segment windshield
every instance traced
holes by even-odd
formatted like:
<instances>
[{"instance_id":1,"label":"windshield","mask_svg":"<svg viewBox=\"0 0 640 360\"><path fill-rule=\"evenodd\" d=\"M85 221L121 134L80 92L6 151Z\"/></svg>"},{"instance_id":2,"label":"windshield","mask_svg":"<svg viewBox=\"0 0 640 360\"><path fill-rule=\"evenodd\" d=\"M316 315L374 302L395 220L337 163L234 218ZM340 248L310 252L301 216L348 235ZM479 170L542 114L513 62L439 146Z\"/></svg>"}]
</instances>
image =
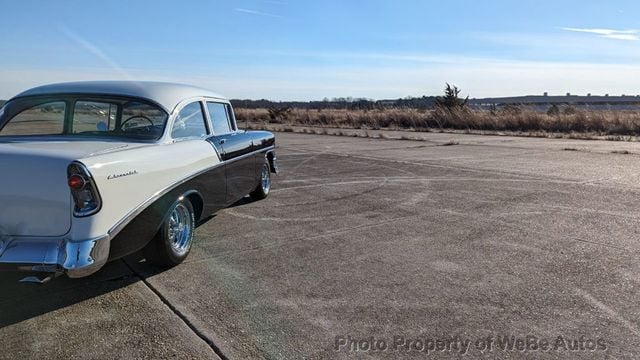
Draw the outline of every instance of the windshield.
<instances>
[{"instance_id":1,"label":"windshield","mask_svg":"<svg viewBox=\"0 0 640 360\"><path fill-rule=\"evenodd\" d=\"M34 98L16 99L6 104L4 108L4 114L0 114L0 137L17 136L81 136L126 138L142 140L158 140L162 135L166 124L167 116L166 112L154 105L137 99L121 98L89 97Z\"/></svg>"}]
</instances>

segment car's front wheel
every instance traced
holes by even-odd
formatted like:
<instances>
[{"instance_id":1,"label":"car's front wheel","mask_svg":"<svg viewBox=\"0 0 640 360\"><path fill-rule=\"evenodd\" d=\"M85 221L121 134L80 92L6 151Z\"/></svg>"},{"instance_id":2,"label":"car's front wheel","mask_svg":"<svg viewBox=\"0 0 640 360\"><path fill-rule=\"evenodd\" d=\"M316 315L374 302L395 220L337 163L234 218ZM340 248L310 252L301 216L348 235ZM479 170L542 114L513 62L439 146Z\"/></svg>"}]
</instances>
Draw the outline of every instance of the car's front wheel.
<instances>
[{"instance_id":1,"label":"car's front wheel","mask_svg":"<svg viewBox=\"0 0 640 360\"><path fill-rule=\"evenodd\" d=\"M151 262L157 265L171 267L179 264L183 262L189 254L194 236L195 226L195 219L194 210L192 205L188 198L181 198L170 207L166 219L163 223L158 233L145 249L145 257Z\"/></svg>"},{"instance_id":2,"label":"car's front wheel","mask_svg":"<svg viewBox=\"0 0 640 360\"><path fill-rule=\"evenodd\" d=\"M263 165L260 176L260 181L255 190L250 193L251 198L255 200L261 200L267 197L269 193L271 187L270 168L268 161L266 161Z\"/></svg>"}]
</instances>

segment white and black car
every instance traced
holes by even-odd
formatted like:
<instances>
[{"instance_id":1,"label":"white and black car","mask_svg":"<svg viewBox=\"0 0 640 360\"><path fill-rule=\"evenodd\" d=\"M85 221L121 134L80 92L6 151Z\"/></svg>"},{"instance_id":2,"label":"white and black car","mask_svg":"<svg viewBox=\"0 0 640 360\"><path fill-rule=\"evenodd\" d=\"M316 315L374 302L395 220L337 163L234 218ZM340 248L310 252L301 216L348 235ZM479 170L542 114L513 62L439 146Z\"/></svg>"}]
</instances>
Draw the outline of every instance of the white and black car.
<instances>
[{"instance_id":1,"label":"white and black car","mask_svg":"<svg viewBox=\"0 0 640 360\"><path fill-rule=\"evenodd\" d=\"M230 102L216 94L200 88L175 84L148 82L107 82L58 83L39 87L23 92L7 102L0 110L0 268L67 274L71 277L82 277L96 272L107 262L144 249L147 259L164 266L173 266L183 261L190 251L195 227L200 220L250 194L253 199L264 199L270 191L270 173L277 172L274 135L268 132L238 130Z\"/></svg>"}]
</instances>

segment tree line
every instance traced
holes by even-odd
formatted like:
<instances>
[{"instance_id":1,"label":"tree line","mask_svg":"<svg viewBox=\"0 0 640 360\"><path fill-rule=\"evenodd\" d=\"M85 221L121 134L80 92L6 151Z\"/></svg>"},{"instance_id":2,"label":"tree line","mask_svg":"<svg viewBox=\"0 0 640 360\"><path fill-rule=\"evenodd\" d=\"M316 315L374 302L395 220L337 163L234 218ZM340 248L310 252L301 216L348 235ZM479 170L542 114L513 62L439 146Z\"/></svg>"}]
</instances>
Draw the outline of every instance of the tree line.
<instances>
[{"instance_id":1,"label":"tree line","mask_svg":"<svg viewBox=\"0 0 640 360\"><path fill-rule=\"evenodd\" d=\"M328 109L363 110L369 110L404 107L410 108L423 109L433 108L435 104L437 97L430 97L424 96L422 97L410 97L391 100L375 100L359 98L341 98L325 99L321 101L310 101L306 102L300 101L272 101L264 99L258 100L246 100L236 99L230 101L234 107L250 109L267 108L291 108L317 110Z\"/></svg>"}]
</instances>

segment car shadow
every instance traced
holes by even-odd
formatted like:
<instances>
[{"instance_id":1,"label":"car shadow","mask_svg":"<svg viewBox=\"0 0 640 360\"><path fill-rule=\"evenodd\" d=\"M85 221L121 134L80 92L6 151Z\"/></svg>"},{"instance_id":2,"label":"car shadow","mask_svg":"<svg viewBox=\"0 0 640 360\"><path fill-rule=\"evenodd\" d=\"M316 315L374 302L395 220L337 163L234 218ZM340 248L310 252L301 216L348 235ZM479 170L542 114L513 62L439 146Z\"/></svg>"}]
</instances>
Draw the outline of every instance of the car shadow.
<instances>
[{"instance_id":1,"label":"car shadow","mask_svg":"<svg viewBox=\"0 0 640 360\"><path fill-rule=\"evenodd\" d=\"M79 303L128 286L141 281L150 276L164 272L166 269L157 267L147 263L141 251L121 259L107 263L101 270L90 276L78 279L72 279L62 275L43 284L19 282L24 278L30 276L43 277L43 273L29 272L0 271L0 329ZM203 219L196 226L201 227L216 216L212 215Z\"/></svg>"},{"instance_id":2,"label":"car shadow","mask_svg":"<svg viewBox=\"0 0 640 360\"><path fill-rule=\"evenodd\" d=\"M0 297L0 329L83 301L84 301L132 284L141 280L138 276L133 273L126 265L123 260L117 260L106 265L97 273L85 278L77 279L71 279L63 275L42 284L30 283L22 283L18 281L27 276L44 276L40 273L22 272L0 272L0 286L2 290Z\"/></svg>"},{"instance_id":3,"label":"car shadow","mask_svg":"<svg viewBox=\"0 0 640 360\"><path fill-rule=\"evenodd\" d=\"M246 196L245 197L239 200L228 207L228 208L232 208L240 206L249 204L254 202L256 201L251 198L252 197Z\"/></svg>"}]
</instances>

